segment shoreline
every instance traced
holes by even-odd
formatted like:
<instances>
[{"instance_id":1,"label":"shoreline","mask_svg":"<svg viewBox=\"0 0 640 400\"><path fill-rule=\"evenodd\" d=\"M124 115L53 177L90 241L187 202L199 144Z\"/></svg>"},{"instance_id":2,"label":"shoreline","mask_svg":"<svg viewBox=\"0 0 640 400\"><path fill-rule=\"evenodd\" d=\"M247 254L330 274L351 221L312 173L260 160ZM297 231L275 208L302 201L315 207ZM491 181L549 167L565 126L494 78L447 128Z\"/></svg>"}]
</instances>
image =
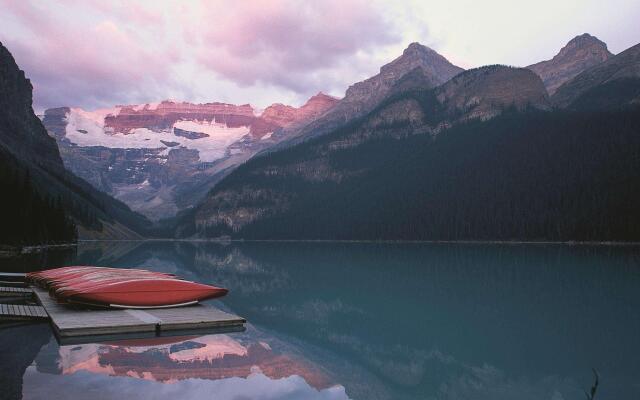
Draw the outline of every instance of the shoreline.
<instances>
[{"instance_id":1,"label":"shoreline","mask_svg":"<svg viewBox=\"0 0 640 400\"><path fill-rule=\"evenodd\" d=\"M235 243L257 243L261 242L268 243L368 243L391 244L481 244L504 245L554 245L577 246L640 246L640 241L629 242L615 241L550 241L498 240L344 240L322 239L218 239L214 238L208 239L204 238L192 239L160 238L148 238L144 239L79 239L77 244L83 243L114 242L177 242L210 243L228 244Z\"/></svg>"},{"instance_id":2,"label":"shoreline","mask_svg":"<svg viewBox=\"0 0 640 400\"><path fill-rule=\"evenodd\" d=\"M0 258L9 257L41 252L50 249L59 249L72 248L85 243L141 243L152 242L213 243L223 245L242 243L312 243L377 244L409 244L486 245L503 245L507 246L524 245L538 246L542 245L555 246L585 246L630 247L640 247L640 242L596 241L533 241L513 240L509 241L489 240L340 240L318 239L220 239L213 238L206 239L145 238L141 239L81 239L73 243L32 245L21 247L15 247L7 245L0 245Z\"/></svg>"}]
</instances>

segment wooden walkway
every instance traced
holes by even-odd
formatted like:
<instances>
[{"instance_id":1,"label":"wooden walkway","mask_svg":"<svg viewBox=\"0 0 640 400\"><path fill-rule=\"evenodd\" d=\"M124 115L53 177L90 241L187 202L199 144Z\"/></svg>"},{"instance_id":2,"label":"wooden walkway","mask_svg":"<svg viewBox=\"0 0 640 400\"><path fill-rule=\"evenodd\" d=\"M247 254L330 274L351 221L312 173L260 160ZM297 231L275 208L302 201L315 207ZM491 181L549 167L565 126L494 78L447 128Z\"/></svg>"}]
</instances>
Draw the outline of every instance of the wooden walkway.
<instances>
[{"instance_id":1,"label":"wooden walkway","mask_svg":"<svg viewBox=\"0 0 640 400\"><path fill-rule=\"evenodd\" d=\"M39 306L24 305L6 304L0 304L0 319L18 320L27 319L44 319L48 318L48 315L43 307Z\"/></svg>"},{"instance_id":2,"label":"wooden walkway","mask_svg":"<svg viewBox=\"0 0 640 400\"><path fill-rule=\"evenodd\" d=\"M90 309L74 308L58 303L48 295L46 291L39 288L33 287L33 291L40 303L51 319L51 323L59 337L70 337L95 335L140 334L157 334L168 331L239 327L243 327L246 320L236 315L230 314L208 305L197 305L184 307L164 309L148 309L144 310L132 309L115 310L111 309Z\"/></svg>"},{"instance_id":3,"label":"wooden walkway","mask_svg":"<svg viewBox=\"0 0 640 400\"><path fill-rule=\"evenodd\" d=\"M26 279L26 274L24 273L16 273L4 272L0 272L0 279L4 279L19 280L24 281L25 277Z\"/></svg>"},{"instance_id":4,"label":"wooden walkway","mask_svg":"<svg viewBox=\"0 0 640 400\"><path fill-rule=\"evenodd\" d=\"M0 286L0 297L13 297L28 296L32 294L34 292L29 288L20 287L6 286Z\"/></svg>"}]
</instances>

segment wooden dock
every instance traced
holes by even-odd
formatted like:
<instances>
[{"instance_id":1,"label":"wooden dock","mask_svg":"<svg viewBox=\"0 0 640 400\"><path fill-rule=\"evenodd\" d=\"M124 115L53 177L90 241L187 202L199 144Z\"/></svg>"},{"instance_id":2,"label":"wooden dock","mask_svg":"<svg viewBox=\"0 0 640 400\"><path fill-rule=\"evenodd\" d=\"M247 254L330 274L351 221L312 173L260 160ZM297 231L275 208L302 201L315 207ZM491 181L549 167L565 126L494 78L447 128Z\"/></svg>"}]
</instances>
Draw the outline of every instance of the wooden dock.
<instances>
[{"instance_id":1,"label":"wooden dock","mask_svg":"<svg viewBox=\"0 0 640 400\"><path fill-rule=\"evenodd\" d=\"M51 323L56 333L60 338L99 335L137 334L148 335L156 335L164 332L205 330L215 328L242 328L247 320L243 318L220 310L212 306L199 304L185 307L162 309L103 309L89 309L75 308L60 304L50 297L46 291L32 286L33 293L51 319Z\"/></svg>"},{"instance_id":2,"label":"wooden dock","mask_svg":"<svg viewBox=\"0 0 640 400\"><path fill-rule=\"evenodd\" d=\"M22 273L12 273L0 272L0 286L4 287L9 286L18 286L25 287L25 280L26 274Z\"/></svg>"},{"instance_id":3,"label":"wooden dock","mask_svg":"<svg viewBox=\"0 0 640 400\"><path fill-rule=\"evenodd\" d=\"M0 297L18 297L29 296L33 293L31 289L23 287L5 286L0 286Z\"/></svg>"},{"instance_id":4,"label":"wooden dock","mask_svg":"<svg viewBox=\"0 0 640 400\"><path fill-rule=\"evenodd\" d=\"M39 306L26 305L6 304L0 304L0 319L7 320L22 320L43 319L47 319L48 315L43 307Z\"/></svg>"}]
</instances>

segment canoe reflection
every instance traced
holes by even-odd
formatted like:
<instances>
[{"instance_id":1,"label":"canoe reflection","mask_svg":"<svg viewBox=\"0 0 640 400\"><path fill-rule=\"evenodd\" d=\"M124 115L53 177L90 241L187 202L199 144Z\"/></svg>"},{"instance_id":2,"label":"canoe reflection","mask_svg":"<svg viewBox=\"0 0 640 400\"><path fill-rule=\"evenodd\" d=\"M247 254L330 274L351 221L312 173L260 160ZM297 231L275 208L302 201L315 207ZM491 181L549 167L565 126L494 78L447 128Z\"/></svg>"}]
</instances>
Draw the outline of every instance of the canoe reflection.
<instances>
[{"instance_id":1,"label":"canoe reflection","mask_svg":"<svg viewBox=\"0 0 640 400\"><path fill-rule=\"evenodd\" d=\"M279 379L298 375L318 391L336 385L326 371L295 352L282 347L282 343L278 341L276 345L279 349L274 349L266 340L259 340L243 335L218 334L198 337L191 336L187 337L141 339L114 342L61 346L51 343L40 354L36 361L37 370L41 372L67 375L82 371L111 376L124 376L165 383L174 383L185 379L196 378L214 380L236 377L245 378L252 374L260 373L271 379Z\"/></svg>"}]
</instances>

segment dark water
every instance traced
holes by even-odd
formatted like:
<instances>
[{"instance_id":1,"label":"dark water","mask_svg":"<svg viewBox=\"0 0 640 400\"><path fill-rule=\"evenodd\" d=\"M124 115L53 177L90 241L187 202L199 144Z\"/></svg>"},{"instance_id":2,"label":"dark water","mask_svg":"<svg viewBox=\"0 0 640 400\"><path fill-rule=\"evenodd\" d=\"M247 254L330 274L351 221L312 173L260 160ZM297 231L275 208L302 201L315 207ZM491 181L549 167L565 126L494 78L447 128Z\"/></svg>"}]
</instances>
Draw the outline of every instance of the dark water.
<instances>
[{"instance_id":1,"label":"dark water","mask_svg":"<svg viewBox=\"0 0 640 400\"><path fill-rule=\"evenodd\" d=\"M52 251L15 260L2 260L2 270L38 269L41 265L88 264L145 268L176 273L188 279L227 286L231 294L216 304L249 319L246 332L177 338L169 342L143 340L60 346L44 324L0 329L0 371L5 397L14 391L28 399L377 399L584 399L584 392L593 382L592 367L601 375L596 399L640 399L640 247L619 247L487 245L248 243L231 245L153 242L149 243L84 244L72 251Z\"/></svg>"}]
</instances>

